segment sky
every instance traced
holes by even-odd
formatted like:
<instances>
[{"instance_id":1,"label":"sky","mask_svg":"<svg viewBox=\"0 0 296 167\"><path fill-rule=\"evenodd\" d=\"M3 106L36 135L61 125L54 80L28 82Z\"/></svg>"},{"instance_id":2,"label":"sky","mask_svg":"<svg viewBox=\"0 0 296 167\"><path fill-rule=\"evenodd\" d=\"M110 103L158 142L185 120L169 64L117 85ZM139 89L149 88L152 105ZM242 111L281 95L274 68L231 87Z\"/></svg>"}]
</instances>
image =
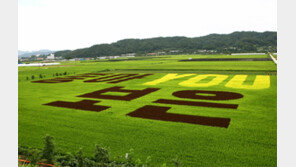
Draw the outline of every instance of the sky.
<instances>
[{"instance_id":1,"label":"sky","mask_svg":"<svg viewBox=\"0 0 296 167\"><path fill-rule=\"evenodd\" d=\"M235 31L256 31L260 32L277 30L277 4L276 0L18 0L18 50L29 51L44 49L56 50L75 49L89 47L96 44L115 42L122 39L131 38L144 38L176 36L196 37L207 35L213 33L224 34L231 33Z\"/></svg>"}]
</instances>

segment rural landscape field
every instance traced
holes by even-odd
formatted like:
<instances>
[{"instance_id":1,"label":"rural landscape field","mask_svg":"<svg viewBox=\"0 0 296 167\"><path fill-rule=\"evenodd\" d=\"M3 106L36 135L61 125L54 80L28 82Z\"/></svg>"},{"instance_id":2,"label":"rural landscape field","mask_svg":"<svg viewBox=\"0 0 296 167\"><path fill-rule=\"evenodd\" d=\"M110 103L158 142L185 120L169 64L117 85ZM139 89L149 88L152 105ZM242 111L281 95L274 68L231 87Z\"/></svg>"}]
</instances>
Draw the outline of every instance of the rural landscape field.
<instances>
[{"instance_id":1,"label":"rural landscape field","mask_svg":"<svg viewBox=\"0 0 296 167\"><path fill-rule=\"evenodd\" d=\"M122 58L111 60L64 61L60 65L36 67L18 67L18 74L18 132L18 138L19 146L37 148L43 148L42 138L47 134L54 136L56 147L62 152L75 152L81 147L86 156L92 156L96 144L108 148L112 160L118 157L124 162L124 156L130 149L134 149L134 158L144 161L151 156L151 166L160 166L164 163L168 166L173 166L171 160L177 157L183 166L254 166L267 167L276 166L277 160L277 66L268 55L195 55L182 55L138 56L131 58ZM235 59L242 58L254 59L263 58L262 61L225 61L225 59ZM193 61L200 59L218 59L214 61Z\"/></svg>"}]
</instances>

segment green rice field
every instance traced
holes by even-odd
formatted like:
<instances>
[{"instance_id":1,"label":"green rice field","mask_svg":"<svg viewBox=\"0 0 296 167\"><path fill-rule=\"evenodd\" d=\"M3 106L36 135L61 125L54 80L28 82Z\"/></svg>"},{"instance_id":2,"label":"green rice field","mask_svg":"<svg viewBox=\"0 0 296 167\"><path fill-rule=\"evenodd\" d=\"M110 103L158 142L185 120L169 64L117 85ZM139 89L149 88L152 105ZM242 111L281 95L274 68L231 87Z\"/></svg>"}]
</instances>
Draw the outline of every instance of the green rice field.
<instances>
[{"instance_id":1,"label":"green rice field","mask_svg":"<svg viewBox=\"0 0 296 167\"><path fill-rule=\"evenodd\" d=\"M152 166L161 166L164 162L168 166L172 166L171 160L178 156L182 165L187 166L219 167L224 166L272 167L277 165L277 68L273 61L228 61L182 62L178 60L193 58L269 58L269 55L243 56L211 55L166 55L162 56L138 57L127 59L118 59L118 61L104 60L74 61L63 62L59 65L38 67L18 67L18 141L19 146L42 148L43 144L42 138L47 134L54 136L56 145L63 152L76 152L80 147L88 155L93 155L95 143L109 148L111 157L124 156L130 149L134 149L135 158L144 161L150 155ZM113 87L119 87L126 90L143 90L154 87L155 91L134 97L129 100L121 100L128 96L129 92L121 92L111 91L91 96L87 94ZM169 121L166 115L157 118L153 116L132 116L130 114L146 106L154 106L153 114L161 111L157 108L165 107L169 108L165 113L175 118ZM206 118L227 118L229 124L225 127L218 125L213 125L215 120L204 123L183 121L182 116L194 119L201 117ZM81 100L98 101L94 104L84 104L81 108L91 106L104 106L109 108L96 111L73 108ZM144 77L113 83L109 83L117 76L126 76L130 74ZM158 99L163 99L192 102L199 105L157 103ZM236 105L238 108L216 107L208 107L209 103L230 104ZM57 101L68 102L68 107L57 106ZM179 97L172 94L181 91L188 93ZM232 96L224 99L225 92L231 92ZM221 94L222 98L215 98L215 94ZM189 91L195 91L195 95L190 95ZM94 80L105 76L106 79ZM68 79L75 75L76 79ZM118 97L118 99L106 98L111 97ZM197 91L206 92L198 94Z\"/></svg>"}]
</instances>

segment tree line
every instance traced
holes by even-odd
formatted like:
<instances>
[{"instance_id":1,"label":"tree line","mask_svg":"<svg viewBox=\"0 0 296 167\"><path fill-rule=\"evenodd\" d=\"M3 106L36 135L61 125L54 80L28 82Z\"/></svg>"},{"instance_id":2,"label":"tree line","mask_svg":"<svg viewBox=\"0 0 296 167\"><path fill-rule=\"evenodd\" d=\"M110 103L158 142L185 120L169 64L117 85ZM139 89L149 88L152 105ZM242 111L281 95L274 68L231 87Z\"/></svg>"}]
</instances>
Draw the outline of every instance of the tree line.
<instances>
[{"instance_id":1,"label":"tree line","mask_svg":"<svg viewBox=\"0 0 296 167\"><path fill-rule=\"evenodd\" d=\"M139 159L135 159L134 155L134 151L135 150L131 149L123 156L118 155L117 157L111 157L108 149L99 145L95 145L94 153L93 156L85 156L81 148L75 153L69 153L71 152L63 153L60 149L56 149L54 139L55 138L47 134L44 138L44 145L43 149L39 149L35 148L19 146L18 149L19 162L20 160L19 166L28 167L41 167L39 166L46 167L52 166L63 167L150 167L152 159L150 155L144 160ZM167 163L171 166L180 167L182 164L178 156L175 157L175 158L167 162L162 164L162 167L166 167Z\"/></svg>"},{"instance_id":2,"label":"tree line","mask_svg":"<svg viewBox=\"0 0 296 167\"><path fill-rule=\"evenodd\" d=\"M179 36L171 37L160 37L144 39L128 39L120 40L116 42L109 44L102 44L94 45L88 48L85 48L73 50L67 50L59 51L55 52L55 56L59 57L61 56L65 58L74 58L112 56L119 55L127 53L135 53L138 55L146 55L147 53L164 52L169 55L173 51L175 51L182 54L187 53L199 53L203 52L214 53L232 53L255 52L277 52L277 32L234 32L230 34L211 34L206 36L190 38L186 37Z\"/></svg>"}]
</instances>

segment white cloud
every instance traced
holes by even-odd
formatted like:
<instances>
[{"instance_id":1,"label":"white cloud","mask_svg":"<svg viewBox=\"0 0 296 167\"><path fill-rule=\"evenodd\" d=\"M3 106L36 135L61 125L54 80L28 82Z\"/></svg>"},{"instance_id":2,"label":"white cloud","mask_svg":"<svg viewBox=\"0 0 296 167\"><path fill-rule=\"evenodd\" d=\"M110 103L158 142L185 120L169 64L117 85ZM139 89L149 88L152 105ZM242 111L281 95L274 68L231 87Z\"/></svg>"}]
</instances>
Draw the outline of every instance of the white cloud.
<instances>
[{"instance_id":1,"label":"white cloud","mask_svg":"<svg viewBox=\"0 0 296 167\"><path fill-rule=\"evenodd\" d=\"M19 3L19 19L18 21L19 49L24 50L53 49L53 50L82 48L101 43L109 43L126 38L145 38L161 36L182 36L193 37L215 33L230 33L234 31L276 31L276 0L192 0L177 1L173 0L90 0L21 0Z\"/></svg>"}]
</instances>

